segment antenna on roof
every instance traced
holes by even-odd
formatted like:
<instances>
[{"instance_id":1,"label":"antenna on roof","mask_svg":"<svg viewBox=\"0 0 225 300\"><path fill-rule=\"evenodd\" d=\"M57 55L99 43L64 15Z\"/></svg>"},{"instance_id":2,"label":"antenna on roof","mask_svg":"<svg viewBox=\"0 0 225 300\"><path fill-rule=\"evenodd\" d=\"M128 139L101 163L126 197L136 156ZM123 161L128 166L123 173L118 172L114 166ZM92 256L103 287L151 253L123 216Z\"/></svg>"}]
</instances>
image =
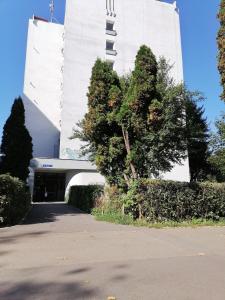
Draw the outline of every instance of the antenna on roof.
<instances>
[{"instance_id":1,"label":"antenna on roof","mask_svg":"<svg viewBox=\"0 0 225 300\"><path fill-rule=\"evenodd\" d=\"M50 21L52 24L54 17L54 8L55 8L54 4L54 0L51 0L49 5L50 11Z\"/></svg>"}]
</instances>

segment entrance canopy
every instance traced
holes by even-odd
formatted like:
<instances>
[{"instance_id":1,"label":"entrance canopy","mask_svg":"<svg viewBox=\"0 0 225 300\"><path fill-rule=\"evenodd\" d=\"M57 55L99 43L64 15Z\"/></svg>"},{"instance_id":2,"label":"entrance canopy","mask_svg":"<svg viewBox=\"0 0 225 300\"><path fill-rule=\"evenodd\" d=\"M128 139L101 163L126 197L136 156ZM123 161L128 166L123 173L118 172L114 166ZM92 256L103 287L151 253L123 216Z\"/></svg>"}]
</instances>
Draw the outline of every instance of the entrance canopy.
<instances>
[{"instance_id":1,"label":"entrance canopy","mask_svg":"<svg viewBox=\"0 0 225 300\"><path fill-rule=\"evenodd\" d=\"M105 185L105 178L98 173L95 165L88 161L80 160L65 160L59 159L39 158L35 158L31 160L30 167L30 172L28 181L32 197L33 200L38 202L43 201L62 201L62 199L67 200L71 186L76 185L92 185L90 184Z\"/></svg>"},{"instance_id":2,"label":"entrance canopy","mask_svg":"<svg viewBox=\"0 0 225 300\"><path fill-rule=\"evenodd\" d=\"M91 163L92 162L81 160L65 160L59 159L39 158L35 158L31 160L30 166L34 171L39 170L37 171L42 171L51 172L51 170L54 172L58 171L61 172L73 170L81 171L86 172L97 172L96 167L96 166Z\"/></svg>"}]
</instances>

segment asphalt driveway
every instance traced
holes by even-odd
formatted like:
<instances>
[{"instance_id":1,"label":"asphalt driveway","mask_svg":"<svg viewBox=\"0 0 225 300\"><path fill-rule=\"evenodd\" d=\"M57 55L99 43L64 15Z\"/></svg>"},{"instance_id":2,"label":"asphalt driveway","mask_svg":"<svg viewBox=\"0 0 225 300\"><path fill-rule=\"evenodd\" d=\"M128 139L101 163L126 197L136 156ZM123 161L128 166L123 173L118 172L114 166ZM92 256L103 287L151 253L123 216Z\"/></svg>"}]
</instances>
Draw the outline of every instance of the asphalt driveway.
<instances>
[{"instance_id":1,"label":"asphalt driveway","mask_svg":"<svg viewBox=\"0 0 225 300\"><path fill-rule=\"evenodd\" d=\"M156 229L138 228L99 222L95 221L92 216L82 214L65 204L60 203L56 204L35 204L25 223L11 228L0 229L0 300L72 300L89 299L104 300L111 296L119 300L198 300L225 300L225 228L173 229Z\"/></svg>"}]
</instances>

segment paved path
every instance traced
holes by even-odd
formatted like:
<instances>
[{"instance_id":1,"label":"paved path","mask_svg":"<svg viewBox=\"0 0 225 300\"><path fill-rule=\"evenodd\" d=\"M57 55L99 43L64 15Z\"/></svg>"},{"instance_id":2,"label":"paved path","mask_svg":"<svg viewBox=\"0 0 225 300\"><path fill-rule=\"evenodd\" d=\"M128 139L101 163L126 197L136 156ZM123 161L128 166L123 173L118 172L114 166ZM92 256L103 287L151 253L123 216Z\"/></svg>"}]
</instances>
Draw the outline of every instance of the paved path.
<instances>
[{"instance_id":1,"label":"paved path","mask_svg":"<svg viewBox=\"0 0 225 300\"><path fill-rule=\"evenodd\" d=\"M10 228L0 229L0 300L74 300L87 299L106 300L109 296L113 296L120 300L225 300L225 228L175 229L165 229L161 230L123 226L97 222L90 216L82 214L64 204L35 204L25 224Z\"/></svg>"}]
</instances>

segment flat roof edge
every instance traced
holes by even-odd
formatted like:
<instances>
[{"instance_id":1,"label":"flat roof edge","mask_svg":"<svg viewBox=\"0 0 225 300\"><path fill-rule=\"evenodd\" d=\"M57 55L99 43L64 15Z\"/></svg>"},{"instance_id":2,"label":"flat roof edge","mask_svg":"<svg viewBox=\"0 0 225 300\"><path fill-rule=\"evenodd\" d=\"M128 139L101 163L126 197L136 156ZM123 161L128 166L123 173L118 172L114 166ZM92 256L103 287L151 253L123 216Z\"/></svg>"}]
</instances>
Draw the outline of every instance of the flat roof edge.
<instances>
[{"instance_id":1,"label":"flat roof edge","mask_svg":"<svg viewBox=\"0 0 225 300\"><path fill-rule=\"evenodd\" d=\"M33 158L30 163L30 167L36 170L47 170L51 171L56 170L65 170L69 171L76 170L82 171L80 170L89 171L97 171L96 167L93 163L89 161L79 160L65 160L61 159L37 158Z\"/></svg>"}]
</instances>

